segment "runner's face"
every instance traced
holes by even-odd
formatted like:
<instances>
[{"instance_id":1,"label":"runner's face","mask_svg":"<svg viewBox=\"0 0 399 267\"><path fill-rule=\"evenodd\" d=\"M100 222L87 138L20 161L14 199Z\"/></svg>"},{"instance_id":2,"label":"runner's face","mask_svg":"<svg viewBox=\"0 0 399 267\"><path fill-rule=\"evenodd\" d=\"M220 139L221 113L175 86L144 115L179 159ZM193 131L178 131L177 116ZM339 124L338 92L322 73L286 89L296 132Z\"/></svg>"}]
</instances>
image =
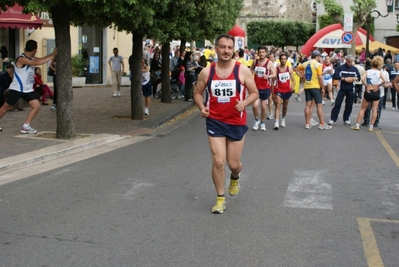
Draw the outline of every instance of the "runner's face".
<instances>
[{"instance_id":1,"label":"runner's face","mask_svg":"<svg viewBox=\"0 0 399 267\"><path fill-rule=\"evenodd\" d=\"M269 55L269 61L270 59L273 63L275 60L275 56L272 54Z\"/></svg>"},{"instance_id":2,"label":"runner's face","mask_svg":"<svg viewBox=\"0 0 399 267\"><path fill-rule=\"evenodd\" d=\"M230 61L234 52L234 41L228 38L221 38L220 40L219 38L218 44L216 50L216 52L218 56L218 60L221 61Z\"/></svg>"},{"instance_id":3,"label":"runner's face","mask_svg":"<svg viewBox=\"0 0 399 267\"><path fill-rule=\"evenodd\" d=\"M265 59L266 57L266 50L262 49L258 51L259 58L261 59Z\"/></svg>"},{"instance_id":4,"label":"runner's face","mask_svg":"<svg viewBox=\"0 0 399 267\"><path fill-rule=\"evenodd\" d=\"M287 57L285 56L280 56L280 64L281 66L285 66L287 59Z\"/></svg>"},{"instance_id":5,"label":"runner's face","mask_svg":"<svg viewBox=\"0 0 399 267\"><path fill-rule=\"evenodd\" d=\"M327 57L325 59L325 63L327 66L330 62L330 59L331 58Z\"/></svg>"}]
</instances>

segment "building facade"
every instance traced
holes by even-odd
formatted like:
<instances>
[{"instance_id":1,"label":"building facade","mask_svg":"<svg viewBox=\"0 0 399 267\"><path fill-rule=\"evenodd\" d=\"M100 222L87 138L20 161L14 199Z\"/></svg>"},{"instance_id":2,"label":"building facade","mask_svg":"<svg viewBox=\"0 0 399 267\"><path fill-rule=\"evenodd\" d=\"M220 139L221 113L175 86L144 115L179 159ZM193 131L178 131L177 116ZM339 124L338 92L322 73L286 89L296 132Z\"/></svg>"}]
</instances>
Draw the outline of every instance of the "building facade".
<instances>
[{"instance_id":1,"label":"building facade","mask_svg":"<svg viewBox=\"0 0 399 267\"><path fill-rule=\"evenodd\" d=\"M246 30L246 25L251 21L270 19L283 20L292 20L316 23L316 2L313 0L244 0L243 2L244 6L240 13L239 19L237 19L239 26Z\"/></svg>"}]
</instances>

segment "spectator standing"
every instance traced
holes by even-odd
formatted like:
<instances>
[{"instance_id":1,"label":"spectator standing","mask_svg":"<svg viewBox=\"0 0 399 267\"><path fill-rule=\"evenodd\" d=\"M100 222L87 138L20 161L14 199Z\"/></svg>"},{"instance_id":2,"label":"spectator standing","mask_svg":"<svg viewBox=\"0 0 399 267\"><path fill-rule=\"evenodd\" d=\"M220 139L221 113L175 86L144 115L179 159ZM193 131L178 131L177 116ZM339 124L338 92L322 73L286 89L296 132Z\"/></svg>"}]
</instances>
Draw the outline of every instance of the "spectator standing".
<instances>
[{"instance_id":1,"label":"spectator standing","mask_svg":"<svg viewBox=\"0 0 399 267\"><path fill-rule=\"evenodd\" d=\"M148 63L146 59L144 57L141 62L142 78L142 92L145 98L145 104L144 115L149 115L149 113L150 97L152 93L152 87L150 81L150 68Z\"/></svg>"},{"instance_id":2,"label":"spectator standing","mask_svg":"<svg viewBox=\"0 0 399 267\"><path fill-rule=\"evenodd\" d=\"M150 65L150 77L153 90L153 96L154 98L157 90L157 86L161 83L161 73L162 63L159 52L155 52L151 60Z\"/></svg>"},{"instance_id":3,"label":"spectator standing","mask_svg":"<svg viewBox=\"0 0 399 267\"><path fill-rule=\"evenodd\" d=\"M56 79L56 58L54 57L51 61L49 65L49 67L53 72L54 73L53 78L53 104L51 108L49 109L52 111L56 111L58 102L58 89Z\"/></svg>"},{"instance_id":4,"label":"spectator standing","mask_svg":"<svg viewBox=\"0 0 399 267\"><path fill-rule=\"evenodd\" d=\"M389 75L389 77L388 81L391 81L397 76L393 75L391 77L391 72L395 71L394 70L391 59L388 58L385 62L384 68L386 68ZM391 86L387 86L387 84L384 87L384 96L382 102L382 108L385 109L386 109L386 102L387 98L388 90L390 90L390 93L394 92L394 87L393 89L392 83L387 83Z\"/></svg>"},{"instance_id":5,"label":"spectator standing","mask_svg":"<svg viewBox=\"0 0 399 267\"><path fill-rule=\"evenodd\" d=\"M184 60L183 65L185 68L185 81L186 79L185 88L185 101L189 101L190 103L193 99L192 98L192 92L193 84L196 80L196 69L198 68L196 63L194 59L194 55L190 52L186 52Z\"/></svg>"},{"instance_id":6,"label":"spectator standing","mask_svg":"<svg viewBox=\"0 0 399 267\"><path fill-rule=\"evenodd\" d=\"M179 93L180 91L179 97L177 98L182 99L180 98L184 97L185 87L185 68L184 66L180 66L178 81Z\"/></svg>"},{"instance_id":7,"label":"spectator standing","mask_svg":"<svg viewBox=\"0 0 399 267\"><path fill-rule=\"evenodd\" d=\"M114 91L113 97L120 96L121 94L120 90L121 88L121 81L125 66L124 65L123 58L122 56L118 54L118 48L115 47L113 50L114 55L110 57L108 62L111 72L112 81L113 93Z\"/></svg>"},{"instance_id":8,"label":"spectator standing","mask_svg":"<svg viewBox=\"0 0 399 267\"><path fill-rule=\"evenodd\" d=\"M6 96L8 96L9 91L9 87L14 77L14 67L11 63L7 63L5 72L1 73L0 80L0 106L2 106L4 104Z\"/></svg>"},{"instance_id":9,"label":"spectator standing","mask_svg":"<svg viewBox=\"0 0 399 267\"><path fill-rule=\"evenodd\" d=\"M354 82L355 86L355 94L354 103L361 103L363 90L363 85L361 81L361 79L358 79L360 80ZM355 60L355 64L354 66L358 69L360 76L361 77L362 77L365 71L365 70L360 64L359 58Z\"/></svg>"},{"instance_id":10,"label":"spectator standing","mask_svg":"<svg viewBox=\"0 0 399 267\"><path fill-rule=\"evenodd\" d=\"M354 130L360 130L360 123L363 118L364 114L370 103L371 103L372 107L372 114L371 121L369 127L369 131L372 132L373 130L373 126L376 120L377 116L377 111L380 98L380 87L384 85L386 81L383 73L381 69L383 65L383 58L380 56L375 56L371 62L372 68L364 73L362 80L363 84L365 87L364 97L362 102L360 111L359 111L356 123L351 129Z\"/></svg>"},{"instance_id":11,"label":"spectator standing","mask_svg":"<svg viewBox=\"0 0 399 267\"><path fill-rule=\"evenodd\" d=\"M319 62L321 58L321 54L319 50L314 50L311 54L311 59L303 64L301 64L297 67L297 71L299 71L301 77L305 78L304 89L305 93L306 103L304 111L305 119L305 129L311 129L311 124L312 112L313 108L312 106L315 102L317 109L317 113L319 120L320 125L319 126L319 130L328 130L332 128L330 125L325 124L323 116L323 112L321 92L323 83L322 72L322 64ZM317 125L317 123L312 123L312 125Z\"/></svg>"},{"instance_id":12,"label":"spectator standing","mask_svg":"<svg viewBox=\"0 0 399 267\"><path fill-rule=\"evenodd\" d=\"M336 123L341 107L342 103L345 97L345 107L343 115L343 120L345 125L351 125L350 116L352 111L355 95L355 91L354 82L360 80L360 74L357 68L353 64L354 58L352 54L348 54L345 59L345 63L337 67L333 76L333 78L340 81L340 87L337 93L334 106L331 113L329 124L332 125Z\"/></svg>"},{"instance_id":13,"label":"spectator standing","mask_svg":"<svg viewBox=\"0 0 399 267\"><path fill-rule=\"evenodd\" d=\"M399 77L399 62L395 62L393 71L392 69L390 73L390 81L393 81L398 75ZM397 95L398 95L396 91L392 89L391 90L391 94L392 106L392 110L396 110L396 103Z\"/></svg>"}]
</instances>

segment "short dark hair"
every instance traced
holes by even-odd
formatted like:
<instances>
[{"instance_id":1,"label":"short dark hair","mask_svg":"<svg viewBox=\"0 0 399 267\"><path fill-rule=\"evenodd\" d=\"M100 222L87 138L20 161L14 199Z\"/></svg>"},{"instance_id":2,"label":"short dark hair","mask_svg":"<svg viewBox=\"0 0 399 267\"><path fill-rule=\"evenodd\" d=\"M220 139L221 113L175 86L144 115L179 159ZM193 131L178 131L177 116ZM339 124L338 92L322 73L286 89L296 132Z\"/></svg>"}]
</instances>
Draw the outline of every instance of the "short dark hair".
<instances>
[{"instance_id":1,"label":"short dark hair","mask_svg":"<svg viewBox=\"0 0 399 267\"><path fill-rule=\"evenodd\" d=\"M117 50L118 52L118 48L116 46L115 48L114 46L113 51Z\"/></svg>"},{"instance_id":2,"label":"short dark hair","mask_svg":"<svg viewBox=\"0 0 399 267\"><path fill-rule=\"evenodd\" d=\"M10 62L9 61L6 65L6 69L10 69L10 68L14 69L14 65Z\"/></svg>"},{"instance_id":3,"label":"short dark hair","mask_svg":"<svg viewBox=\"0 0 399 267\"><path fill-rule=\"evenodd\" d=\"M243 49L239 49L238 52L239 57L243 57L244 55L244 50Z\"/></svg>"},{"instance_id":4,"label":"short dark hair","mask_svg":"<svg viewBox=\"0 0 399 267\"><path fill-rule=\"evenodd\" d=\"M25 47L25 51L30 52L31 52L36 49L37 49L37 42L33 40L28 40L26 43Z\"/></svg>"},{"instance_id":5,"label":"short dark hair","mask_svg":"<svg viewBox=\"0 0 399 267\"><path fill-rule=\"evenodd\" d=\"M280 60L282 56L285 56L287 60L288 56L285 52L282 52L279 56Z\"/></svg>"},{"instance_id":6,"label":"short dark hair","mask_svg":"<svg viewBox=\"0 0 399 267\"><path fill-rule=\"evenodd\" d=\"M235 42L234 36L233 38L231 35L226 34L222 34L218 36L217 36L215 40L215 46L217 46L219 42L219 41L221 38L225 38L229 39L233 41L233 46Z\"/></svg>"},{"instance_id":7,"label":"short dark hair","mask_svg":"<svg viewBox=\"0 0 399 267\"><path fill-rule=\"evenodd\" d=\"M267 53L267 49L266 46L262 45L260 45L257 50L259 54L260 49L261 50L265 50Z\"/></svg>"}]
</instances>

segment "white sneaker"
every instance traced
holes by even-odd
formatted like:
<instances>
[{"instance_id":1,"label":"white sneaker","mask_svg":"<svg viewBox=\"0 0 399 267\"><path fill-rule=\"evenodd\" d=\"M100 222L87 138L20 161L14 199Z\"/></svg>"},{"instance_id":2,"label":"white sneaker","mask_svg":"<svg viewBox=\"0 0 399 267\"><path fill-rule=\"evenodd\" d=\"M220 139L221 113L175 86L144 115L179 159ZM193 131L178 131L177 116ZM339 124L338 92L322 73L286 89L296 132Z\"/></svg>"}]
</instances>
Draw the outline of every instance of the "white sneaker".
<instances>
[{"instance_id":1,"label":"white sneaker","mask_svg":"<svg viewBox=\"0 0 399 267\"><path fill-rule=\"evenodd\" d=\"M278 130L279 128L279 122L277 121L275 121L274 130Z\"/></svg>"},{"instance_id":2,"label":"white sneaker","mask_svg":"<svg viewBox=\"0 0 399 267\"><path fill-rule=\"evenodd\" d=\"M319 129L322 130L327 130L332 129L332 126L327 124L328 125L325 124L323 125L319 125Z\"/></svg>"},{"instance_id":3,"label":"white sneaker","mask_svg":"<svg viewBox=\"0 0 399 267\"><path fill-rule=\"evenodd\" d=\"M396 107L392 107L392 110L396 110Z\"/></svg>"},{"instance_id":4,"label":"white sneaker","mask_svg":"<svg viewBox=\"0 0 399 267\"><path fill-rule=\"evenodd\" d=\"M300 102L301 102L301 99L299 95L297 101Z\"/></svg>"},{"instance_id":5,"label":"white sneaker","mask_svg":"<svg viewBox=\"0 0 399 267\"><path fill-rule=\"evenodd\" d=\"M305 124L305 129L311 129L311 128L310 124Z\"/></svg>"},{"instance_id":6,"label":"white sneaker","mask_svg":"<svg viewBox=\"0 0 399 267\"><path fill-rule=\"evenodd\" d=\"M261 123L261 131L266 131L266 128L265 123Z\"/></svg>"},{"instance_id":7,"label":"white sneaker","mask_svg":"<svg viewBox=\"0 0 399 267\"><path fill-rule=\"evenodd\" d=\"M360 125L357 124L353 126L350 128L353 130L360 130Z\"/></svg>"},{"instance_id":8,"label":"white sneaker","mask_svg":"<svg viewBox=\"0 0 399 267\"><path fill-rule=\"evenodd\" d=\"M335 121L331 120L327 123L330 125L332 125L336 124Z\"/></svg>"},{"instance_id":9,"label":"white sneaker","mask_svg":"<svg viewBox=\"0 0 399 267\"><path fill-rule=\"evenodd\" d=\"M330 105L333 106L334 106L335 102L334 100L331 100Z\"/></svg>"},{"instance_id":10,"label":"white sneaker","mask_svg":"<svg viewBox=\"0 0 399 267\"><path fill-rule=\"evenodd\" d=\"M285 119L282 119L281 122L281 127L286 127Z\"/></svg>"},{"instance_id":11,"label":"white sneaker","mask_svg":"<svg viewBox=\"0 0 399 267\"><path fill-rule=\"evenodd\" d=\"M121 96L121 92L119 90L117 93L117 96Z\"/></svg>"},{"instance_id":12,"label":"white sneaker","mask_svg":"<svg viewBox=\"0 0 399 267\"><path fill-rule=\"evenodd\" d=\"M313 127L318 125L318 124L312 117L310 120L310 126Z\"/></svg>"},{"instance_id":13,"label":"white sneaker","mask_svg":"<svg viewBox=\"0 0 399 267\"><path fill-rule=\"evenodd\" d=\"M348 120L344 122L345 125L350 126L351 124L349 120Z\"/></svg>"},{"instance_id":14,"label":"white sneaker","mask_svg":"<svg viewBox=\"0 0 399 267\"><path fill-rule=\"evenodd\" d=\"M322 101L322 105L325 105L325 101L323 99Z\"/></svg>"},{"instance_id":15,"label":"white sneaker","mask_svg":"<svg viewBox=\"0 0 399 267\"><path fill-rule=\"evenodd\" d=\"M255 131L259 129L259 127L260 121L258 120L254 120L253 126L253 130L255 130Z\"/></svg>"},{"instance_id":16,"label":"white sneaker","mask_svg":"<svg viewBox=\"0 0 399 267\"><path fill-rule=\"evenodd\" d=\"M273 120L274 118L274 114L272 112L269 117L268 116L269 120Z\"/></svg>"},{"instance_id":17,"label":"white sneaker","mask_svg":"<svg viewBox=\"0 0 399 267\"><path fill-rule=\"evenodd\" d=\"M36 134L37 132L38 131L34 129L29 125L25 127L22 126L20 130L21 133L24 134Z\"/></svg>"},{"instance_id":18,"label":"white sneaker","mask_svg":"<svg viewBox=\"0 0 399 267\"><path fill-rule=\"evenodd\" d=\"M115 93L114 92L113 97L116 97L117 95L117 93Z\"/></svg>"},{"instance_id":19,"label":"white sneaker","mask_svg":"<svg viewBox=\"0 0 399 267\"><path fill-rule=\"evenodd\" d=\"M145 108L144 111L144 115L149 115L149 111L148 108Z\"/></svg>"}]
</instances>

